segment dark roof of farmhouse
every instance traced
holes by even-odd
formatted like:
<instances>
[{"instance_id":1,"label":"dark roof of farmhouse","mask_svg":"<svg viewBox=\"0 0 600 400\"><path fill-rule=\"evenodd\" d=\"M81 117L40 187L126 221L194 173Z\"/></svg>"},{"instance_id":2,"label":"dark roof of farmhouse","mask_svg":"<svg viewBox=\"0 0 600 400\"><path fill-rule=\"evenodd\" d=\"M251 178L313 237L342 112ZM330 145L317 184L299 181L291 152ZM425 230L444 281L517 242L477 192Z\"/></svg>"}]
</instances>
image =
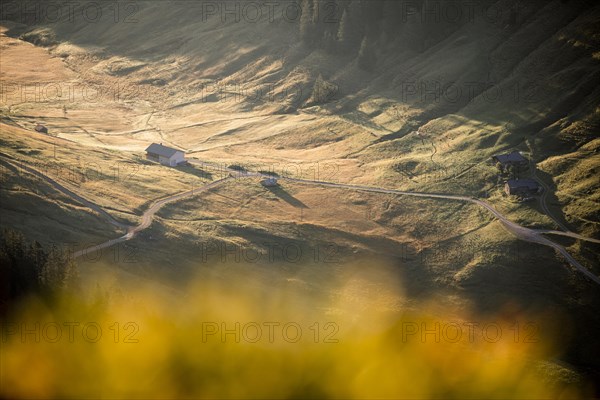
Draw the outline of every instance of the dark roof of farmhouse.
<instances>
[{"instance_id":1,"label":"dark roof of farmhouse","mask_svg":"<svg viewBox=\"0 0 600 400\"><path fill-rule=\"evenodd\" d=\"M162 144L152 143L146 150L147 153L150 153L169 158L173 156L176 152L181 151L176 149L165 146L162 145Z\"/></svg>"},{"instance_id":2,"label":"dark roof of farmhouse","mask_svg":"<svg viewBox=\"0 0 600 400\"><path fill-rule=\"evenodd\" d=\"M532 190L539 188L540 186L537 181L530 179L521 179L517 180L508 180L507 182L508 186L512 189L521 188L533 189Z\"/></svg>"}]
</instances>

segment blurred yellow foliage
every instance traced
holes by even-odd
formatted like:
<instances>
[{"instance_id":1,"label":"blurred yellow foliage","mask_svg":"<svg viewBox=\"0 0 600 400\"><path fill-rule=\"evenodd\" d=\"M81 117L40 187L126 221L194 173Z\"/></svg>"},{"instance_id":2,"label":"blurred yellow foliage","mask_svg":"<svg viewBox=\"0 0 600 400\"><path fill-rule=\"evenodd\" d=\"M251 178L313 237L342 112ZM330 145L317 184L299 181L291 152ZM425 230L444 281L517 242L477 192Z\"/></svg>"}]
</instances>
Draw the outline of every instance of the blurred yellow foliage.
<instances>
[{"instance_id":1,"label":"blurred yellow foliage","mask_svg":"<svg viewBox=\"0 0 600 400\"><path fill-rule=\"evenodd\" d=\"M295 298L283 289L272 288L268 292L230 281L226 284L203 280L189 285L181 299L168 301L153 292L142 289L94 301L67 296L48 306L33 298L26 302L2 325L2 381L0 397L11 398L99 398L307 398L536 398L583 397L590 394L556 383L550 385L536 369L536 361L551 358L551 346L514 327L502 318L475 321L472 316L460 314L439 318L433 306L418 310L382 310L380 296L363 294L356 290L357 281L333 289L340 296L327 298ZM348 307L348 293L352 293L352 306Z\"/></svg>"}]
</instances>

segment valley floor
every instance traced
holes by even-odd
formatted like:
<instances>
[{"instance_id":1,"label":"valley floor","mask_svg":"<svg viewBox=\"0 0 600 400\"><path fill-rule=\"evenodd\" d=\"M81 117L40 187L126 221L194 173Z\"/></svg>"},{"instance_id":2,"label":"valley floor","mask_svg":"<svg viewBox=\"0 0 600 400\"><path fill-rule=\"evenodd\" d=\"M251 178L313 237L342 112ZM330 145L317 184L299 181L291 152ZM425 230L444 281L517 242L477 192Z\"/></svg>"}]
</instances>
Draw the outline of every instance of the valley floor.
<instances>
[{"instance_id":1,"label":"valley floor","mask_svg":"<svg viewBox=\"0 0 600 400\"><path fill-rule=\"evenodd\" d=\"M166 94L171 88L140 82L140 75L111 72L111 64L85 45L65 42L54 48L39 47L18 38L19 25L0 26L0 78L2 86L0 109L1 227L19 229L32 239L64 247L76 259L86 290L101 284L116 293L148 283L162 296L179 304L188 281L218 276L223 282L234 276L257 293L268 293L273 286L289 289L295 303L314 296L349 300L325 311L330 315L368 314L367 307L398 313L423 307L444 315L447 310L460 310L483 319L512 310L523 319L534 318L554 338L562 331L554 325L552 312L569 321L578 340L590 344L600 326L598 286L600 282L598 222L593 220L595 199L576 190L558 189L550 172L570 157L545 158L529 171L541 181L546 191L535 203L520 203L506 196L490 155L508 149L502 141L508 134L506 123L487 124L476 118L450 114L409 129L397 121L402 106L389 99L369 98L354 108L336 103L290 109L277 102L259 103L240 97L229 98L191 91ZM145 160L143 150L154 141L186 151L189 164L171 169ZM598 368L585 345L569 343L565 363ZM588 164L582 153L595 151L597 140L574 153L573 162ZM278 186L266 189L258 182L268 176L278 176ZM48 127L49 134L34 132L37 123ZM134 60L119 58L136 72Z\"/></svg>"}]
</instances>

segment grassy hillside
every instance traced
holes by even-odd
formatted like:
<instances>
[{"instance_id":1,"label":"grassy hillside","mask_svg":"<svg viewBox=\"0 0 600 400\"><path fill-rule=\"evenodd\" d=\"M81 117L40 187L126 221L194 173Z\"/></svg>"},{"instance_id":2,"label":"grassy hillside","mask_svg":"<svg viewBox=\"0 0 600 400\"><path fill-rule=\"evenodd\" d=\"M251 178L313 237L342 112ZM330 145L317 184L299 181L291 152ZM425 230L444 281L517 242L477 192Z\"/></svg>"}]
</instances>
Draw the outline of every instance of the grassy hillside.
<instances>
[{"instance_id":1,"label":"grassy hillside","mask_svg":"<svg viewBox=\"0 0 600 400\"><path fill-rule=\"evenodd\" d=\"M223 176L222 167L232 166L307 179L484 198L509 219L530 228L568 229L586 236L599 238L600 164L598 129L600 121L600 7L588 1L482 1L452 22L444 13L450 2L421 1L408 11L393 1L291 1L307 12L294 18L283 14L279 2L271 19L265 7L256 22L241 9L238 17L194 2L168 1L117 2L119 15L106 3L93 23L76 6L74 20L3 14L0 20L0 77L3 86L0 101L1 227L15 227L42 243L99 243L124 234L101 217L10 162L27 164L101 207L119 222L135 226L152 201L204 185ZM393 320L407 310L447 316L455 312L482 321L493 317L534 321L544 343L542 376L568 383L596 379L600 366L597 361L600 298L597 288L547 247L517 240L488 212L470 203L319 187L283 180L278 188L264 188L256 178L233 179L202 194L167 205L158 212L152 225L132 240L101 253L97 259L78 259L87 294L98 285L118 295L144 286L186 316L187 286L197 279L208 293L224 284L263 294L282 287L275 302L308 303L307 311L368 324L369 306ZM504 182L490 156L514 150L532 159L525 176L538 178L548 190L538 201L520 203L503 193ZM186 151L188 157L213 163L218 168L165 167L144 160L144 149L154 141ZM600 275L599 245L568 238L554 238L596 275ZM169 394L196 393L191 387L175 387ZM32 130L38 122L49 128L48 136Z\"/></svg>"},{"instance_id":2,"label":"grassy hillside","mask_svg":"<svg viewBox=\"0 0 600 400\"><path fill-rule=\"evenodd\" d=\"M311 26L313 39L305 39L300 18L284 18L280 8L274 9L272 21L264 8L255 23L250 22L249 10L225 16L220 4L214 12L194 3L160 2L138 2L130 20L117 22L107 16L91 23L82 18L56 23L40 20L41 26L15 26L7 33L46 46L56 69L61 88L75 86L74 100L47 97L47 102L20 101L9 108L14 115L31 114L51 125L60 135L104 147L139 150L150 140L163 141L212 161L272 163L319 161L336 163L339 180L405 187L406 179L397 169L397 164L415 163L414 178L440 168L456 171L487 161L492 154L515 149L526 152L539 165L560 164L544 177L552 193L558 192L554 211L574 229L594 236L600 228L590 209L597 205L598 185L581 175L581 168L598 169L595 134L598 117L599 39L594 29L600 10L586 1L557 1L522 4L510 1L483 2L463 11L458 21L443 20L451 7L440 1L412 14L385 2L333 2L331 19L326 7ZM333 44L319 36L322 32L339 32L344 9L387 10L382 27L370 29L368 12L363 25L356 25L357 34L367 35L375 62L371 68L361 68L357 43L347 48L338 36ZM468 193L476 195L489 186L489 172L473 177ZM81 87L103 89L99 100L85 98ZM544 218L523 208L517 212L533 223ZM567 161L573 157L586 158L587 167ZM21 70L19 81L31 81ZM65 105L67 120L51 116L63 114ZM36 76L34 80L47 82L52 79ZM165 21L178 20L175 26Z\"/></svg>"}]
</instances>

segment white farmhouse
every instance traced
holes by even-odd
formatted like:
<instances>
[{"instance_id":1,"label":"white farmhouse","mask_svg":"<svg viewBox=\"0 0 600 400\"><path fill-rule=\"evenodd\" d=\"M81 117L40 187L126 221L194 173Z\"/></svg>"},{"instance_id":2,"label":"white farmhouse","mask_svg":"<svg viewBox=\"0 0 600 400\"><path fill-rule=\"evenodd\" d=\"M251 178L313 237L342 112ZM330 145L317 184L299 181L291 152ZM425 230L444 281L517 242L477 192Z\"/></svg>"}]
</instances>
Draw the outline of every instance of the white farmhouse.
<instances>
[{"instance_id":1,"label":"white farmhouse","mask_svg":"<svg viewBox=\"0 0 600 400\"><path fill-rule=\"evenodd\" d=\"M171 166L176 166L181 163L185 163L185 155L182 151L168 147L164 146L162 144L152 143L146 150L146 158L152 161L158 162L164 165Z\"/></svg>"}]
</instances>

